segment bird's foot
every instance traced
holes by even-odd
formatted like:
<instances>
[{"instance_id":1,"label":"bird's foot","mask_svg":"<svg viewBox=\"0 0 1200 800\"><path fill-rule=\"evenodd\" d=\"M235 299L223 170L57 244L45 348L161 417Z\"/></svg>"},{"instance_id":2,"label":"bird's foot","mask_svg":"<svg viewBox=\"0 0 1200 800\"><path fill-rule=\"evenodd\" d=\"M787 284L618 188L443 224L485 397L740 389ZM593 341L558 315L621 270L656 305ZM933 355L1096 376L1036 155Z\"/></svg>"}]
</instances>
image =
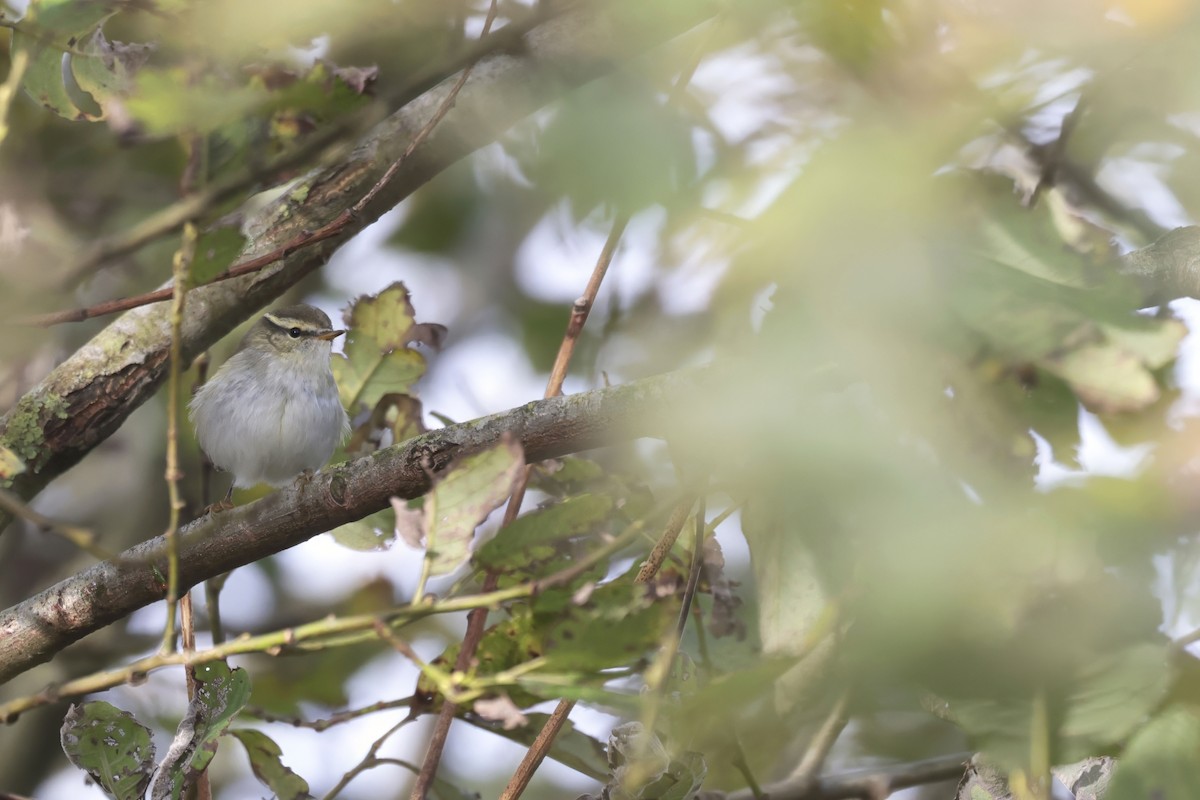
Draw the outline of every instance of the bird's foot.
<instances>
[{"instance_id":1,"label":"bird's foot","mask_svg":"<svg viewBox=\"0 0 1200 800\"><path fill-rule=\"evenodd\" d=\"M205 510L205 515L214 514L233 509L234 505L232 498L234 486L231 484L224 498L219 502L208 505Z\"/></svg>"},{"instance_id":2,"label":"bird's foot","mask_svg":"<svg viewBox=\"0 0 1200 800\"><path fill-rule=\"evenodd\" d=\"M301 486L311 481L315 475L315 470L311 469L306 469L301 473L299 474L295 480L295 486Z\"/></svg>"},{"instance_id":3,"label":"bird's foot","mask_svg":"<svg viewBox=\"0 0 1200 800\"><path fill-rule=\"evenodd\" d=\"M230 497L226 497L220 501L208 505L205 509L205 515L214 514L233 509L234 505Z\"/></svg>"}]
</instances>

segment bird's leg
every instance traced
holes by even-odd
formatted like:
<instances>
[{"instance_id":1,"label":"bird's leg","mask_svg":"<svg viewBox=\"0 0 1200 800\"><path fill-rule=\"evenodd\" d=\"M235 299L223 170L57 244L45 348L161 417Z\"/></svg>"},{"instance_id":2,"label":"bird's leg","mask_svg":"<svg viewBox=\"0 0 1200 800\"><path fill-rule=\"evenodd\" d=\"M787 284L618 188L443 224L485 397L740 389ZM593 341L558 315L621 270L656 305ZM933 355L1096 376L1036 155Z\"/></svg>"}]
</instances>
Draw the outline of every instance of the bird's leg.
<instances>
[{"instance_id":1,"label":"bird's leg","mask_svg":"<svg viewBox=\"0 0 1200 800\"><path fill-rule=\"evenodd\" d=\"M315 470L306 467L296 478L295 485L299 486L311 481L315 475Z\"/></svg>"},{"instance_id":2,"label":"bird's leg","mask_svg":"<svg viewBox=\"0 0 1200 800\"><path fill-rule=\"evenodd\" d=\"M213 514L232 509L234 505L232 501L232 495L234 487L232 481L224 498L220 501L209 505L205 510L205 514Z\"/></svg>"}]
</instances>

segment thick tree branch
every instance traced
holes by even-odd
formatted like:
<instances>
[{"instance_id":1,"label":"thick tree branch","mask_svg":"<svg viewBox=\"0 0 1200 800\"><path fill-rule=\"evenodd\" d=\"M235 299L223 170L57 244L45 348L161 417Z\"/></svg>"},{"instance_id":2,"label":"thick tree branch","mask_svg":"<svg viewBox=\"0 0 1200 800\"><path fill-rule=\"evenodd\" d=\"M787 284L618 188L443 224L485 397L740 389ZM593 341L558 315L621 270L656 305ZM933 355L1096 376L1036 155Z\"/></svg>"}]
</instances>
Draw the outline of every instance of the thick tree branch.
<instances>
[{"instance_id":1,"label":"thick tree branch","mask_svg":"<svg viewBox=\"0 0 1200 800\"><path fill-rule=\"evenodd\" d=\"M212 577L299 544L309 538L387 507L391 496L414 498L427 492L431 477L461 455L494 445L507 432L518 436L531 462L641 436L661 434L675 402L699 390L700 374L679 372L621 386L534 402L513 410L431 432L316 475L311 481L287 488L240 508L196 520L181 531L178 542L180 586L185 589ZM71 643L165 596L166 543L161 535L75 575L0 614L0 684L46 660Z\"/></svg>"},{"instance_id":2,"label":"thick tree branch","mask_svg":"<svg viewBox=\"0 0 1200 800\"><path fill-rule=\"evenodd\" d=\"M624 0L620 2L586 3L527 32L513 53L491 55L479 61L451 111L425 143L404 164L388 187L337 236L303 248L264 271L196 289L191 295L182 330L183 357L193 358L305 275L325 263L340 245L450 164L493 140L523 117L574 88L614 70L629 59L710 17L715 8L707 2L675 3L664 0ZM126 313L80 349L25 396L0 421L0 441L25 459L29 469L14 481L13 490L28 499L115 431L129 414L155 392L165 376L169 339L168 308L149 305ZM244 227L250 242L239 261L267 253L305 231L321 228L372 188L451 91L453 80L448 79L387 118L359 142L345 161L309 174L265 210L248 213ZM12 518L0 513L0 530Z\"/></svg>"},{"instance_id":3,"label":"thick tree branch","mask_svg":"<svg viewBox=\"0 0 1200 800\"><path fill-rule=\"evenodd\" d=\"M1141 285L1148 305L1154 305L1182 297L1200 297L1200 227L1193 226L1173 229L1148 246L1127 254L1123 260L1123 271L1137 279Z\"/></svg>"}]
</instances>

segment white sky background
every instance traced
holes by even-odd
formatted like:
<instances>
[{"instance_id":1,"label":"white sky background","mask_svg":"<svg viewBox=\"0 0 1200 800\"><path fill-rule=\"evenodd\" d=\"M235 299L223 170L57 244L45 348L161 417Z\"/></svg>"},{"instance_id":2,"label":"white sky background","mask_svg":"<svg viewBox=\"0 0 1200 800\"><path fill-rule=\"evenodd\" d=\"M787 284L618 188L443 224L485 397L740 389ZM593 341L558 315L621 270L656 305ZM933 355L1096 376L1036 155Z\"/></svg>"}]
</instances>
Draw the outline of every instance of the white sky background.
<instances>
[{"instance_id":1,"label":"white sky background","mask_svg":"<svg viewBox=\"0 0 1200 800\"><path fill-rule=\"evenodd\" d=\"M324 272L331 293L310 298L337 320L349 297L376 292L397 279L408 285L420 320L448 323L451 331L448 351L431 357L430 371L418 388L425 407L461 421L541 398L547 376L534 371L520 345L505 332L473 326L470 338L455 338L455 329L470 301L469 273L451 269L441 258L387 249L384 243L408 212L404 203L342 248ZM651 209L632 220L595 309L600 318L615 296L624 304L647 290L661 293L669 314L689 313L705 306L726 264L686 263L666 275L659 272L651 245L664 221L664 213ZM562 305L564 325L571 302L581 293L607 232L597 219L576 227L561 205L539 222L516 254L515 279L530 295ZM308 598L332 604L375 576L386 577L402 593L412 591L420 565L420 554L399 543L384 552L355 553L321 536L275 558L288 584L303 587ZM371 742L405 713L378 714L319 733L276 724L263 727L282 747L285 763L305 778L318 797L363 756ZM756 129L767 119L785 112L774 105L777 78L747 50L704 61L694 79L698 86L721 97L712 110L714 123L734 140ZM1131 475L1153 455L1145 448L1122 448L1111 441L1097 417L1080 412L1082 470L1064 466L1065 454L1053 454L1044 440L1038 442L1039 486L1045 489L1092 474ZM1161 152L1143 160L1133 156L1111 161L1099 175L1099 182L1125 202L1142 207L1166 226L1191 223L1161 179ZM456 721L443 763L459 774L509 776L523 749ZM411 693L417 669L399 655L384 655L364 665L349 684L350 708ZM222 613L230 630L259 626L270 616L271 591L256 567L237 569L223 593ZM183 713L182 675L175 670L156 673L142 687L117 689L102 696L146 720ZM386 765L359 775L341 796L348 799L406 796L412 775ZM1178 414L1200 413L1200 335L1193 333L1183 343L1175 375L1184 392ZM222 747L214 768L242 776L221 797L227 800L263 796L266 791L250 774L241 748L231 742ZM84 786L82 773L73 769L61 772L37 791L41 800L85 800L104 796L97 788ZM380 754L421 763L431 718L416 723L394 736ZM558 782L563 798L596 789L594 782L549 760L538 775ZM732 570L745 572L749 554L735 527L727 525L720 537ZM613 719L578 707L572 719L585 731L604 741ZM803 167L801 157L790 171L763 187L753 209L726 209L750 215L767 203ZM136 613L132 626L145 632L160 631L163 610L160 604ZM1179 301L1173 307L1193 331L1200 331L1200 301ZM436 657L444 643L420 638L412 643L424 658ZM476 156L476 163L494 166L507 157L494 145ZM568 393L592 388L574 377L566 385ZM169 739L159 730L159 753L164 752ZM309 716L326 716L329 709L309 708ZM1183 627L1192 628L1196 620L1181 620Z\"/></svg>"}]
</instances>

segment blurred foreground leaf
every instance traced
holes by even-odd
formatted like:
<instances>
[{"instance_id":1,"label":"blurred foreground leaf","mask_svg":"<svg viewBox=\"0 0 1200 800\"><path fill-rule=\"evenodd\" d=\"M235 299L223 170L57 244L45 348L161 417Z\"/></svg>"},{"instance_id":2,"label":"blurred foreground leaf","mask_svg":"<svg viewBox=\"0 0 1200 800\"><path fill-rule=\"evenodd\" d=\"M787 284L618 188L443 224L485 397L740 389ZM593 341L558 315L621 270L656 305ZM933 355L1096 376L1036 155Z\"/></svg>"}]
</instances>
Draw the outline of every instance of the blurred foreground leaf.
<instances>
[{"instance_id":1,"label":"blurred foreground leaf","mask_svg":"<svg viewBox=\"0 0 1200 800\"><path fill-rule=\"evenodd\" d=\"M1134 735L1118 762L1116 771L1104 800L1191 800L1200 796L1200 718L1194 709L1176 708L1166 711L1152 720Z\"/></svg>"}]
</instances>

